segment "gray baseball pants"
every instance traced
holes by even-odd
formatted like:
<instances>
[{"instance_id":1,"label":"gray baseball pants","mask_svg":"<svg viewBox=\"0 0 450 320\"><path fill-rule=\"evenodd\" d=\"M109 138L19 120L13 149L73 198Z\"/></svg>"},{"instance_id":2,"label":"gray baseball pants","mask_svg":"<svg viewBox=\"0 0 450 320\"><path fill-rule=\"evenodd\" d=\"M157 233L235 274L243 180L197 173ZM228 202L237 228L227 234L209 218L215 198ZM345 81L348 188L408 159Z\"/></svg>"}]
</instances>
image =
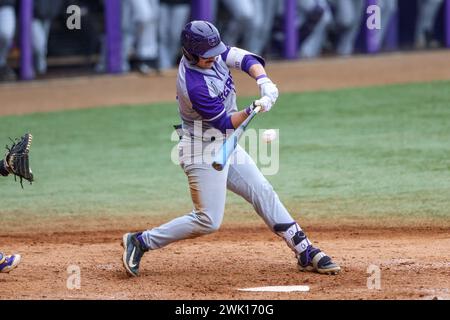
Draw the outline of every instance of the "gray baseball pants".
<instances>
[{"instance_id":1,"label":"gray baseball pants","mask_svg":"<svg viewBox=\"0 0 450 320\"><path fill-rule=\"evenodd\" d=\"M209 160L201 161L202 148L191 153L180 154L180 164L188 178L189 186L194 208L192 212L153 229L143 232L142 237L148 249L158 249L176 241L208 234L218 230L222 222L224 213L227 189L247 200L272 231L275 225L293 223L293 219L284 206L270 184L244 149L238 146L225 167L222 171L216 171L211 165ZM185 138L179 143L179 150L184 150L191 147L191 138ZM203 151L211 143L203 142ZM218 145L221 145L222 141L217 141Z\"/></svg>"},{"instance_id":2,"label":"gray baseball pants","mask_svg":"<svg viewBox=\"0 0 450 320\"><path fill-rule=\"evenodd\" d=\"M176 4L170 5L166 3L161 3L159 11L160 12L159 19L159 66L162 70L174 67L176 58L180 51L180 35L186 23L188 22L191 8L189 4Z\"/></svg>"},{"instance_id":3,"label":"gray baseball pants","mask_svg":"<svg viewBox=\"0 0 450 320\"><path fill-rule=\"evenodd\" d=\"M328 4L325 0L298 0L297 3L299 19L301 22L306 21L308 16L316 5L320 6L324 11L323 15L317 23L314 28L310 35L300 44L299 54L301 58L314 58L320 55L326 38L327 33L327 29L329 25L332 21L332 16L331 11Z\"/></svg>"},{"instance_id":4,"label":"gray baseball pants","mask_svg":"<svg viewBox=\"0 0 450 320\"><path fill-rule=\"evenodd\" d=\"M158 32L157 34L158 26L159 0L128 0L131 6L131 14L132 12L131 22L134 26L134 36L136 39L136 55L138 58L143 60L148 59L156 59L158 55Z\"/></svg>"},{"instance_id":5,"label":"gray baseball pants","mask_svg":"<svg viewBox=\"0 0 450 320\"><path fill-rule=\"evenodd\" d=\"M14 36L15 29L16 25L16 20L15 16L14 7L10 6L2 6L0 9L0 67L6 66L6 61Z\"/></svg>"},{"instance_id":6,"label":"gray baseball pants","mask_svg":"<svg viewBox=\"0 0 450 320\"><path fill-rule=\"evenodd\" d=\"M339 0L335 1L336 7L335 22L340 31L336 50L339 55L351 55L354 50L354 45L359 31L361 27L361 22L364 15L364 10L365 0Z\"/></svg>"},{"instance_id":7,"label":"gray baseball pants","mask_svg":"<svg viewBox=\"0 0 450 320\"><path fill-rule=\"evenodd\" d=\"M434 26L437 14L441 5L442 5L443 0L420 0L418 3L418 13L416 21L415 40L417 44L421 41L421 37L424 37L424 33L427 31L433 31Z\"/></svg>"},{"instance_id":8,"label":"gray baseball pants","mask_svg":"<svg viewBox=\"0 0 450 320\"><path fill-rule=\"evenodd\" d=\"M37 74L45 74L47 71L47 58L48 46L49 34L51 26L51 20L49 19L44 20L38 19L33 19L32 24L32 43L34 55L34 63Z\"/></svg>"},{"instance_id":9,"label":"gray baseball pants","mask_svg":"<svg viewBox=\"0 0 450 320\"><path fill-rule=\"evenodd\" d=\"M378 0L378 4L381 10L381 29L379 32L375 33L376 37L376 44L377 42L376 48L382 49L384 44L389 25L393 16L397 12L398 8L398 0Z\"/></svg>"}]
</instances>

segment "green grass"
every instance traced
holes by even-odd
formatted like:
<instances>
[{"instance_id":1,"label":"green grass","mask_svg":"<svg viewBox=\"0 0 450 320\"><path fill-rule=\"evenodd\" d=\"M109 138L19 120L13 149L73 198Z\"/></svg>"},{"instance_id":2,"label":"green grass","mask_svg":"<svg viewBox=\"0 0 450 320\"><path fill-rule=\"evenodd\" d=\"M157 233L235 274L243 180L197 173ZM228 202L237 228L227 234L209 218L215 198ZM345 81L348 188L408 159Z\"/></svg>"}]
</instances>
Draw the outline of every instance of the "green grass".
<instances>
[{"instance_id":1,"label":"green grass","mask_svg":"<svg viewBox=\"0 0 450 320\"><path fill-rule=\"evenodd\" d=\"M262 115L251 124L253 128L280 128L280 169L278 174L268 177L282 199L295 216L299 213L313 217L351 217L375 219L379 217L420 218L450 218L450 82L435 82L424 84L401 85L297 94L282 94L272 112ZM24 191L10 179L0 179L1 214L23 216L29 214L64 216L73 215L110 215L139 214L176 216L192 210L185 176L181 169L170 161L170 153L176 142L171 142L172 124L179 123L176 103L146 106L127 106L15 116L0 117L0 141L6 145L8 136L15 137L28 130L35 135L31 153L31 164L37 180L33 186L25 185ZM228 202L232 219L238 220L252 208L234 195L229 195ZM246 105L253 97L240 99L239 105Z\"/></svg>"}]
</instances>

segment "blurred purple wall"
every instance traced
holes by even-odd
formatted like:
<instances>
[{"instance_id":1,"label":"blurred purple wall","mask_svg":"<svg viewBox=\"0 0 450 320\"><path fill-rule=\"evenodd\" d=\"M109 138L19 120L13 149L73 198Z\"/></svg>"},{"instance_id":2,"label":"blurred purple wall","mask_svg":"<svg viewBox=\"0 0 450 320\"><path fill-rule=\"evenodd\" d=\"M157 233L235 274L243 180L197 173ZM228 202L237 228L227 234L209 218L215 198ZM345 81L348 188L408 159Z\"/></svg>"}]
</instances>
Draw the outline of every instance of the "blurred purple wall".
<instances>
[{"instance_id":1,"label":"blurred purple wall","mask_svg":"<svg viewBox=\"0 0 450 320\"><path fill-rule=\"evenodd\" d=\"M296 17L297 11L297 7L296 0L284 0L284 29L285 37L284 48L284 52L283 56L287 59L296 59L299 45L298 40L298 31L295 24Z\"/></svg>"},{"instance_id":2,"label":"blurred purple wall","mask_svg":"<svg viewBox=\"0 0 450 320\"><path fill-rule=\"evenodd\" d=\"M374 53L378 52L380 48L378 46L377 39L376 41L377 35L380 31L376 29L370 30L368 29L366 25L366 21L368 16L366 11L369 6L373 5L377 5L377 0L367 0L366 2L365 13L363 21L364 21L363 26L365 28L366 32L365 34L366 48L367 53Z\"/></svg>"},{"instance_id":3,"label":"blurred purple wall","mask_svg":"<svg viewBox=\"0 0 450 320\"><path fill-rule=\"evenodd\" d=\"M445 23L446 45L449 49L450 47L450 0L446 0L445 7Z\"/></svg>"},{"instance_id":4,"label":"blurred purple wall","mask_svg":"<svg viewBox=\"0 0 450 320\"><path fill-rule=\"evenodd\" d=\"M211 4L210 0L191 0L191 7L192 5L191 16L192 20L202 20L211 21L212 19L212 11Z\"/></svg>"},{"instance_id":5,"label":"blurred purple wall","mask_svg":"<svg viewBox=\"0 0 450 320\"><path fill-rule=\"evenodd\" d=\"M121 30L121 0L107 0L105 3L105 17L107 60L107 68L110 73L120 73L121 71L122 37ZM33 69L31 27L33 11L33 0L20 0L19 22L20 38L20 76L22 80L30 80L34 78ZM296 12L296 0L284 0L285 11L284 16L285 19L284 24L285 38L283 55L287 59L296 59L298 46L298 31L295 26ZM210 0L192 0L192 19L212 20L212 10ZM387 45L389 49L393 49L397 48L398 42L398 15L396 15L390 25L390 31L387 40ZM375 38L378 30L366 30L365 35L366 49L368 53L375 53L379 51ZM445 0L444 15L445 13L445 45L450 48L450 0ZM377 4L377 0L367 0L367 6ZM363 15L367 18L367 14Z\"/></svg>"},{"instance_id":6,"label":"blurred purple wall","mask_svg":"<svg viewBox=\"0 0 450 320\"><path fill-rule=\"evenodd\" d=\"M20 27L19 25L20 35L20 78L23 80L33 80L33 66L32 49L31 28L33 12L33 0L21 0L19 4L20 8L19 15Z\"/></svg>"},{"instance_id":7,"label":"blurred purple wall","mask_svg":"<svg viewBox=\"0 0 450 320\"><path fill-rule=\"evenodd\" d=\"M107 68L108 72L114 74L123 72L121 67L122 61L121 57L122 53L122 41L121 18L121 0L106 0L105 3L105 12L106 46L106 58Z\"/></svg>"}]
</instances>

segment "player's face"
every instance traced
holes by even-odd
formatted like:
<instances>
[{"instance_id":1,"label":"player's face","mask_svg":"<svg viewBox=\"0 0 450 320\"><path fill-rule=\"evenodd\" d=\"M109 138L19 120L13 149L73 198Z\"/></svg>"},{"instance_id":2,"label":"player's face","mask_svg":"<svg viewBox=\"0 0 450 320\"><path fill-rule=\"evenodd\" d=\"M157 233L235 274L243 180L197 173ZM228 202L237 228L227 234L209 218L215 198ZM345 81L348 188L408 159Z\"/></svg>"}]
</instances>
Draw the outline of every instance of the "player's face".
<instances>
[{"instance_id":1,"label":"player's face","mask_svg":"<svg viewBox=\"0 0 450 320\"><path fill-rule=\"evenodd\" d=\"M213 66L216 59L216 57L204 58L199 57L199 62L197 64L198 67L205 69L209 69Z\"/></svg>"}]
</instances>

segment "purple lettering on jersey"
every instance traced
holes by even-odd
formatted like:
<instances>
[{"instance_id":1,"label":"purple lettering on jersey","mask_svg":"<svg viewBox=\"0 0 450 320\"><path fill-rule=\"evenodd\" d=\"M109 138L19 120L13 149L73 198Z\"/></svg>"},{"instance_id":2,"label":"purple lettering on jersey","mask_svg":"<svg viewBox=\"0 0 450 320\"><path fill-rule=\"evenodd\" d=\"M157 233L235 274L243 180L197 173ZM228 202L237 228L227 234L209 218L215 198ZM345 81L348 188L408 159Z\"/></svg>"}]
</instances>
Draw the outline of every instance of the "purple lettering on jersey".
<instances>
[{"instance_id":1,"label":"purple lettering on jersey","mask_svg":"<svg viewBox=\"0 0 450 320\"><path fill-rule=\"evenodd\" d=\"M224 91L219 94L219 98L223 101L228 97L231 92L236 92L236 91L233 79L232 78L231 72L229 72L228 78L226 82L225 81L225 86Z\"/></svg>"}]
</instances>

